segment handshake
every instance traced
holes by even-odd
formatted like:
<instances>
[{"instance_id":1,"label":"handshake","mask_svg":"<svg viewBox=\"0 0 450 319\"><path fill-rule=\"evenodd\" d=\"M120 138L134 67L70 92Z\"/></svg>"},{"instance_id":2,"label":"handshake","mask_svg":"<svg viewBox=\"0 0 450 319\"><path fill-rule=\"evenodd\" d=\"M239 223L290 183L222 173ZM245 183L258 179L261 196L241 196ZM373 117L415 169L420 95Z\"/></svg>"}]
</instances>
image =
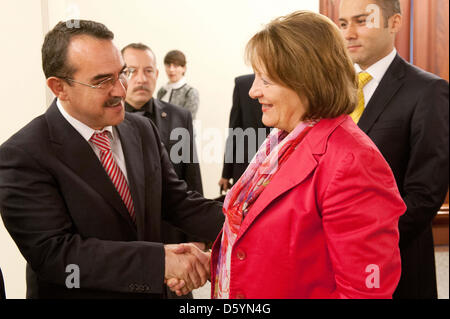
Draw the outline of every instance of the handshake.
<instances>
[{"instance_id":1,"label":"handshake","mask_svg":"<svg viewBox=\"0 0 450 319\"><path fill-rule=\"evenodd\" d=\"M171 291L175 292L179 296L187 294L193 290L203 286L210 277L210 252L205 253L198 248L193 244L189 243L190 244L183 244L165 245L165 282Z\"/></svg>"}]
</instances>

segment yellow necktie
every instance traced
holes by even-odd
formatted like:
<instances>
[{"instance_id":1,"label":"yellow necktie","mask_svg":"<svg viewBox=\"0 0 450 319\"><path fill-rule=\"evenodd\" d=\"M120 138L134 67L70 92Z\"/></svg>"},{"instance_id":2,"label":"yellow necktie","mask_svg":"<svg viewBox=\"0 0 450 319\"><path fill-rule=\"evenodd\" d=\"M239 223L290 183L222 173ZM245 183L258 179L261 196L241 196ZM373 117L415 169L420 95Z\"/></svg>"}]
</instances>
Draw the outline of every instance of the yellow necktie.
<instances>
[{"instance_id":1,"label":"yellow necktie","mask_svg":"<svg viewBox=\"0 0 450 319\"><path fill-rule=\"evenodd\" d=\"M358 105L354 111L354 112L350 114L350 115L356 124L359 120L364 112L365 104L363 89L367 83L371 80L372 80L372 76L368 73L366 72L362 72L358 74Z\"/></svg>"}]
</instances>

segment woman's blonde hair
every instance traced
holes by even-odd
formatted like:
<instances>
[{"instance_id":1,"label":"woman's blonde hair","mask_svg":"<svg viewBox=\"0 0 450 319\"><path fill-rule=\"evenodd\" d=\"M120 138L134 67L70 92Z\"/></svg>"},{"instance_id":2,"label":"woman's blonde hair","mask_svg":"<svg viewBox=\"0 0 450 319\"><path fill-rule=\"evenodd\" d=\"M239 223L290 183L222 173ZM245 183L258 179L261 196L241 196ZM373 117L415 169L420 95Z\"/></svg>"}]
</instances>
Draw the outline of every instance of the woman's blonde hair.
<instances>
[{"instance_id":1,"label":"woman's blonde hair","mask_svg":"<svg viewBox=\"0 0 450 319\"><path fill-rule=\"evenodd\" d=\"M325 118L333 118L343 114L350 114L357 104L357 79L353 64L346 50L344 42L339 30L335 24L326 17L319 14L307 11L296 11L291 14L274 19L262 30L253 36L246 46L246 59L256 71L265 73L271 80L296 92L300 98L306 98L308 102L306 111L301 120Z\"/></svg>"}]
</instances>

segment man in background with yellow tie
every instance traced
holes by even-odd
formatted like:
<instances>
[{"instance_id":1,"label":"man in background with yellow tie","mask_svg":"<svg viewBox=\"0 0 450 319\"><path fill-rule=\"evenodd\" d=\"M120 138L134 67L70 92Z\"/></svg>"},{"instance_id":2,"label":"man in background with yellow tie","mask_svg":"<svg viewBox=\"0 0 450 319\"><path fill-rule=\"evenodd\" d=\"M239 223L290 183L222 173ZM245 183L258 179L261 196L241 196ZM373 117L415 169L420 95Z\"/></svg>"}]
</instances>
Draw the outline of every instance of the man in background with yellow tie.
<instances>
[{"instance_id":1,"label":"man in background with yellow tie","mask_svg":"<svg viewBox=\"0 0 450 319\"><path fill-rule=\"evenodd\" d=\"M340 0L339 26L359 77L358 106L351 116L361 129L372 139L386 159L394 173L400 192L407 206L407 211L400 219L399 224L402 265L402 276L393 298L437 298L434 250L431 222L443 203L448 189L449 159L449 90L447 82L406 62L398 55L394 46L396 35L401 28L402 20L400 4L398 0Z\"/></svg>"}]
</instances>

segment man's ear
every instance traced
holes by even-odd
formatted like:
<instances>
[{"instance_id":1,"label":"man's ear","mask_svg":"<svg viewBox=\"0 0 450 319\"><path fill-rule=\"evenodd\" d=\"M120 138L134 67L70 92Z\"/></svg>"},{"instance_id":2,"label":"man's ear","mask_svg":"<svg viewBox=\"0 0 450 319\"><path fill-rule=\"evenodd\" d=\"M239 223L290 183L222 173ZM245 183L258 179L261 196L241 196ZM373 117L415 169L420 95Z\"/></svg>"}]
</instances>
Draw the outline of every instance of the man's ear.
<instances>
[{"instance_id":1,"label":"man's ear","mask_svg":"<svg viewBox=\"0 0 450 319\"><path fill-rule=\"evenodd\" d=\"M394 14L390 19L390 25L389 23L390 31L393 33L397 34L400 30L402 26L402 15L398 14Z\"/></svg>"},{"instance_id":2,"label":"man's ear","mask_svg":"<svg viewBox=\"0 0 450 319\"><path fill-rule=\"evenodd\" d=\"M63 101L67 100L68 96L66 90L66 84L63 79L62 79L55 77L51 77L47 79L47 85L56 97Z\"/></svg>"}]
</instances>

